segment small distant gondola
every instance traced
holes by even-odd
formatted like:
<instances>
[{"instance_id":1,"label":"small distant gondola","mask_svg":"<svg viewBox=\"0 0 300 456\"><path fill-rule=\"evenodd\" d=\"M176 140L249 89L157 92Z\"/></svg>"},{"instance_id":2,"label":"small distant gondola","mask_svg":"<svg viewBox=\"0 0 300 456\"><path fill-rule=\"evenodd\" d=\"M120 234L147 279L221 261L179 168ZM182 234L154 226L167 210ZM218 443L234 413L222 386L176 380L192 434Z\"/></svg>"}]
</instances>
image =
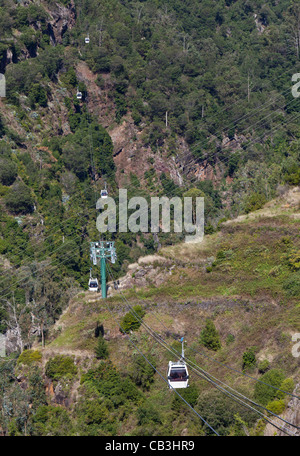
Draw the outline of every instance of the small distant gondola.
<instances>
[{"instance_id":1,"label":"small distant gondola","mask_svg":"<svg viewBox=\"0 0 300 456\"><path fill-rule=\"evenodd\" d=\"M106 181L105 184L105 188L101 190L101 198L106 198L108 197L108 193L106 185Z\"/></svg>"}]
</instances>

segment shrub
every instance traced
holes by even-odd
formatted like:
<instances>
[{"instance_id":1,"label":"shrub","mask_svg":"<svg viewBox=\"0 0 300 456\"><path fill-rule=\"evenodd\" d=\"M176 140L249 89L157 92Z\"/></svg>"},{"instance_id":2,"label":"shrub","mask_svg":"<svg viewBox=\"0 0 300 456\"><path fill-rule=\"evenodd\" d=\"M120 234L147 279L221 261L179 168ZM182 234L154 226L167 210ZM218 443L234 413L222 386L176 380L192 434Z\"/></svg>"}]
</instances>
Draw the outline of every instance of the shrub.
<instances>
[{"instance_id":1,"label":"shrub","mask_svg":"<svg viewBox=\"0 0 300 456\"><path fill-rule=\"evenodd\" d=\"M185 400L187 402L193 407L196 405L199 394L198 389L194 386L190 386L190 387L181 391L180 394ZM171 408L176 412L178 412L183 409L181 408L186 408L187 406L183 400L176 394L172 402Z\"/></svg>"},{"instance_id":2,"label":"shrub","mask_svg":"<svg viewBox=\"0 0 300 456\"><path fill-rule=\"evenodd\" d=\"M207 348L216 351L221 348L221 344L218 332L212 320L208 319L205 327L202 331L200 337L200 343L204 345Z\"/></svg>"},{"instance_id":3,"label":"shrub","mask_svg":"<svg viewBox=\"0 0 300 456\"><path fill-rule=\"evenodd\" d=\"M263 207L266 202L266 200L265 196L259 193L252 193L246 200L244 209L247 214L250 212L255 211Z\"/></svg>"},{"instance_id":4,"label":"shrub","mask_svg":"<svg viewBox=\"0 0 300 456\"><path fill-rule=\"evenodd\" d=\"M61 78L60 78L63 83L69 88L75 87L77 84L78 83L76 73L73 67L70 67L68 71L66 73L62 74Z\"/></svg>"},{"instance_id":5,"label":"shrub","mask_svg":"<svg viewBox=\"0 0 300 456\"><path fill-rule=\"evenodd\" d=\"M266 405L277 397L278 392L274 387L279 388L284 380L284 375L282 371L278 369L272 369L267 372L261 377L261 382L257 382L255 385L254 395L255 399L259 401L262 405Z\"/></svg>"},{"instance_id":6,"label":"shrub","mask_svg":"<svg viewBox=\"0 0 300 456\"><path fill-rule=\"evenodd\" d=\"M296 273L291 274L289 278L285 280L283 284L283 288L289 296L299 296L300 294L300 272L296 272Z\"/></svg>"},{"instance_id":7,"label":"shrub","mask_svg":"<svg viewBox=\"0 0 300 456\"><path fill-rule=\"evenodd\" d=\"M278 415L282 413L283 412L285 408L285 404L283 400L273 400L267 404L266 408L272 412Z\"/></svg>"},{"instance_id":8,"label":"shrub","mask_svg":"<svg viewBox=\"0 0 300 456\"><path fill-rule=\"evenodd\" d=\"M156 410L152 404L149 404L149 406L145 405L139 407L137 411L138 423L141 426L149 424L161 424L162 422L159 412Z\"/></svg>"},{"instance_id":9,"label":"shrub","mask_svg":"<svg viewBox=\"0 0 300 456\"><path fill-rule=\"evenodd\" d=\"M80 422L82 422L90 427L97 426L97 428L108 418L109 413L102 400L95 398L92 400L84 400L80 401L76 408L76 415L79 419Z\"/></svg>"},{"instance_id":10,"label":"shrub","mask_svg":"<svg viewBox=\"0 0 300 456\"><path fill-rule=\"evenodd\" d=\"M226 344L228 345L234 342L235 340L235 336L231 334L228 334L227 338L226 339Z\"/></svg>"},{"instance_id":11,"label":"shrub","mask_svg":"<svg viewBox=\"0 0 300 456\"><path fill-rule=\"evenodd\" d=\"M2 185L8 186L12 185L15 180L17 176L17 166L11 161L7 159L1 157L0 162L0 181Z\"/></svg>"},{"instance_id":12,"label":"shrub","mask_svg":"<svg viewBox=\"0 0 300 456\"><path fill-rule=\"evenodd\" d=\"M125 404L127 401L136 402L140 400L141 394L134 383L129 378L123 379L111 362L107 362L101 361L99 365L96 369L91 369L81 377L81 383L94 386L100 394L109 400L116 409L121 405Z\"/></svg>"},{"instance_id":13,"label":"shrub","mask_svg":"<svg viewBox=\"0 0 300 456\"><path fill-rule=\"evenodd\" d=\"M145 390L149 390L150 384L154 382L155 369L146 361L142 355L135 355L133 363L133 371L131 377L137 386L141 386ZM151 356L147 356L147 357L153 366L156 367L155 360Z\"/></svg>"},{"instance_id":14,"label":"shrub","mask_svg":"<svg viewBox=\"0 0 300 456\"><path fill-rule=\"evenodd\" d=\"M51 378L53 380L58 380L63 377L69 376L73 377L77 372L77 367L75 366L73 358L69 356L63 355L58 355L53 358L49 359L46 365L45 372L47 377Z\"/></svg>"},{"instance_id":15,"label":"shrub","mask_svg":"<svg viewBox=\"0 0 300 456\"><path fill-rule=\"evenodd\" d=\"M243 369L249 368L255 366L256 362L255 352L253 347L250 348L244 352L243 357Z\"/></svg>"},{"instance_id":16,"label":"shrub","mask_svg":"<svg viewBox=\"0 0 300 456\"><path fill-rule=\"evenodd\" d=\"M108 358L109 354L108 352L107 343L103 337L101 335L98 339L98 342L95 350L96 358L99 359L104 359Z\"/></svg>"},{"instance_id":17,"label":"shrub","mask_svg":"<svg viewBox=\"0 0 300 456\"><path fill-rule=\"evenodd\" d=\"M146 312L145 313L144 309L139 305L132 307L132 312L128 312L124 317L121 322L120 326L121 328L121 332L126 333L136 330L140 327L141 323L141 320L144 316Z\"/></svg>"},{"instance_id":18,"label":"shrub","mask_svg":"<svg viewBox=\"0 0 300 456\"><path fill-rule=\"evenodd\" d=\"M29 98L31 105L31 107L34 107L36 103L37 104L42 107L46 107L47 105L47 92L45 88L39 84L37 83L32 86L29 93Z\"/></svg>"},{"instance_id":19,"label":"shrub","mask_svg":"<svg viewBox=\"0 0 300 456\"><path fill-rule=\"evenodd\" d=\"M289 254L288 259L288 265L292 271L296 271L295 272L300 270L300 248L299 250L295 250Z\"/></svg>"},{"instance_id":20,"label":"shrub","mask_svg":"<svg viewBox=\"0 0 300 456\"><path fill-rule=\"evenodd\" d=\"M263 374L264 373L268 370L270 366L270 362L266 359L262 361L258 364L258 368L259 372Z\"/></svg>"},{"instance_id":21,"label":"shrub","mask_svg":"<svg viewBox=\"0 0 300 456\"><path fill-rule=\"evenodd\" d=\"M33 429L34 435L41 436L45 435L50 436L64 436L72 434L72 424L69 416L66 410L61 407L56 406L52 406L42 405L37 410L35 414L32 419Z\"/></svg>"},{"instance_id":22,"label":"shrub","mask_svg":"<svg viewBox=\"0 0 300 456\"><path fill-rule=\"evenodd\" d=\"M20 364L30 365L36 362L41 362L42 358L42 355L39 351L35 350L24 350L20 355L17 362Z\"/></svg>"},{"instance_id":23,"label":"shrub","mask_svg":"<svg viewBox=\"0 0 300 456\"><path fill-rule=\"evenodd\" d=\"M280 390L283 390L277 392L276 397L279 399L284 399L286 395L283 391L285 391L289 393L292 393L294 388L294 383L293 379L289 378L287 378L282 382L280 386Z\"/></svg>"},{"instance_id":24,"label":"shrub","mask_svg":"<svg viewBox=\"0 0 300 456\"><path fill-rule=\"evenodd\" d=\"M21 182L16 182L12 187L9 193L5 197L5 203L7 207L12 213L19 214L25 214L33 212L33 207L34 203L31 194L30 189L26 185Z\"/></svg>"},{"instance_id":25,"label":"shrub","mask_svg":"<svg viewBox=\"0 0 300 456\"><path fill-rule=\"evenodd\" d=\"M291 165L287 167L286 171L283 177L284 181L291 185L299 185L300 183L300 171L298 163L292 163Z\"/></svg>"},{"instance_id":26,"label":"shrub","mask_svg":"<svg viewBox=\"0 0 300 456\"><path fill-rule=\"evenodd\" d=\"M238 414L241 420L245 422L248 427L254 424L257 419L257 414L253 411L249 410L245 406L234 401L220 392L215 390L208 391L204 391L199 397L197 406L197 410L199 410L201 415L221 436L227 435L231 432L232 428L236 421L236 415ZM213 431L206 427L205 431L208 435L212 435ZM248 395L246 391L241 391L243 394Z\"/></svg>"}]
</instances>

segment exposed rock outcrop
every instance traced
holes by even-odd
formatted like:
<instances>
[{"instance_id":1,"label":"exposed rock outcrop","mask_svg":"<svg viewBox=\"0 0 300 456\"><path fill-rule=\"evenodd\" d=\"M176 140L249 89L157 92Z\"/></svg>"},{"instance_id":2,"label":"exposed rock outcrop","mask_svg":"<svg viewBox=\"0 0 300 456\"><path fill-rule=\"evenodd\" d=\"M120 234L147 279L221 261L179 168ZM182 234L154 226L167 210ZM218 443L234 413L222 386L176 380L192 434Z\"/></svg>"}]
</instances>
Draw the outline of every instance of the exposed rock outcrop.
<instances>
[{"instance_id":1,"label":"exposed rock outcrop","mask_svg":"<svg viewBox=\"0 0 300 456\"><path fill-rule=\"evenodd\" d=\"M292 424L298 427L298 429L290 425L284 423L277 418L270 420L275 424L283 429L282 431L278 430L273 426L269 424L266 426L264 434L266 436L271 436L275 435L280 436L286 436L287 432L296 436L300 436L300 429L299 431L300 423L300 400L295 397L292 397L288 404L286 409L282 415L281 413L281 417ZM299 396L300 390L300 384L298 383L294 389L293 394Z\"/></svg>"},{"instance_id":2,"label":"exposed rock outcrop","mask_svg":"<svg viewBox=\"0 0 300 456\"><path fill-rule=\"evenodd\" d=\"M52 44L61 44L63 39L64 33L74 27L76 20L76 10L74 1L72 0L68 6L64 6L58 3L55 4L55 9L47 10L51 18L48 24L48 28Z\"/></svg>"}]
</instances>

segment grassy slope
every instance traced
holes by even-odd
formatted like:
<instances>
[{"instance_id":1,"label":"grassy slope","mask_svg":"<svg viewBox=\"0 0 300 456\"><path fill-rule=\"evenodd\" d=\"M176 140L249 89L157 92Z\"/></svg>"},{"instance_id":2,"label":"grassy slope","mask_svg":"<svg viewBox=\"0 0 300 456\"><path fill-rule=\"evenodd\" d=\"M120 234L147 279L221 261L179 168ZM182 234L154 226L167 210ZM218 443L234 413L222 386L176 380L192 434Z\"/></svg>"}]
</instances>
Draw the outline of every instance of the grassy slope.
<instances>
[{"instance_id":1,"label":"grassy slope","mask_svg":"<svg viewBox=\"0 0 300 456\"><path fill-rule=\"evenodd\" d=\"M123 292L132 306L142 299L148 309L144 321L170 344L174 344L173 336L185 335L188 344L186 354L191 359L217 377L235 387L243 388L251 395L255 383L248 378L214 362L211 358L240 370L242 369L242 355L247 348L255 346L257 360L268 358L272 367L279 367L296 380L299 374L299 362L291 355L292 334L300 331L299 297L289 297L281 285L292 273L284 258L288 252L299 248L299 209L300 191L292 193L293 203L288 205L286 200L274 200L263 209L238 220L225 222L219 232L205 238L202 244L194 245L183 244L163 249L160 254L174 261L175 267L162 287L145 288L138 291L130 290ZM44 350L62 352L66 350L77 355L88 353L92 355L95 343L94 332L97 321L103 324L109 341L110 357L124 374L128 373L135 349L118 330L118 322L126 312L126 303L117 295L108 299L107 304L113 311L113 317L101 300L93 299L89 293L82 293L75 298L53 329L52 341ZM143 328L132 336L142 351L155 356L158 370L164 375L168 361L172 356L156 343ZM212 317L221 337L222 349L216 353L201 347L198 341L207 317ZM167 408L169 394L162 380L158 376L148 394L152 401ZM210 273L206 272L206 266L224 250L228 252L224 258L216 261ZM191 383L198 384L202 391L208 388L208 384L191 374ZM231 333L236 339L228 345L226 339ZM177 432L181 432L186 423L178 423ZM193 425L191 421L188 425L188 433L193 434ZM250 375L260 376L255 368ZM123 425L132 428L134 423ZM208 358L199 353L204 353Z\"/></svg>"}]
</instances>

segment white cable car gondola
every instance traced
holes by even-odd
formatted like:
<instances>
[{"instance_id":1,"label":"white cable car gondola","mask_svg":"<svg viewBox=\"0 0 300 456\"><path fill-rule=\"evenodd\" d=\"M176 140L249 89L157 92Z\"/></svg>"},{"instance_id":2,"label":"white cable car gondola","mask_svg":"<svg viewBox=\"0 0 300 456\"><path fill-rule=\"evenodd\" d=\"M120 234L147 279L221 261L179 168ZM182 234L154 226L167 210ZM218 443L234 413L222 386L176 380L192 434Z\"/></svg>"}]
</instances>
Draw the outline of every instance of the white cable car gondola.
<instances>
[{"instance_id":1,"label":"white cable car gondola","mask_svg":"<svg viewBox=\"0 0 300 456\"><path fill-rule=\"evenodd\" d=\"M90 43L90 39L88 34L85 38L85 44L89 44Z\"/></svg>"},{"instance_id":2,"label":"white cable car gondola","mask_svg":"<svg viewBox=\"0 0 300 456\"><path fill-rule=\"evenodd\" d=\"M79 100L83 99L82 98L82 91L81 93L77 87L76 99L77 98Z\"/></svg>"},{"instance_id":3,"label":"white cable car gondola","mask_svg":"<svg viewBox=\"0 0 300 456\"><path fill-rule=\"evenodd\" d=\"M106 181L105 184L105 188L101 190L101 198L106 198L108 197L108 193L106 185Z\"/></svg>"},{"instance_id":4,"label":"white cable car gondola","mask_svg":"<svg viewBox=\"0 0 300 456\"><path fill-rule=\"evenodd\" d=\"M168 367L168 380L169 388L175 388L173 389L182 388L186 388L190 385L188 385L189 377L188 370L185 362L184 361L184 350L183 343L184 345L184 340L185 339L181 338L182 346L182 353L181 358L179 361L175 362L170 361Z\"/></svg>"},{"instance_id":5,"label":"white cable car gondola","mask_svg":"<svg viewBox=\"0 0 300 456\"><path fill-rule=\"evenodd\" d=\"M91 269L90 271L90 276L88 284L88 290L91 291L98 292L99 290L99 286L98 279L96 278L92 278Z\"/></svg>"}]
</instances>

